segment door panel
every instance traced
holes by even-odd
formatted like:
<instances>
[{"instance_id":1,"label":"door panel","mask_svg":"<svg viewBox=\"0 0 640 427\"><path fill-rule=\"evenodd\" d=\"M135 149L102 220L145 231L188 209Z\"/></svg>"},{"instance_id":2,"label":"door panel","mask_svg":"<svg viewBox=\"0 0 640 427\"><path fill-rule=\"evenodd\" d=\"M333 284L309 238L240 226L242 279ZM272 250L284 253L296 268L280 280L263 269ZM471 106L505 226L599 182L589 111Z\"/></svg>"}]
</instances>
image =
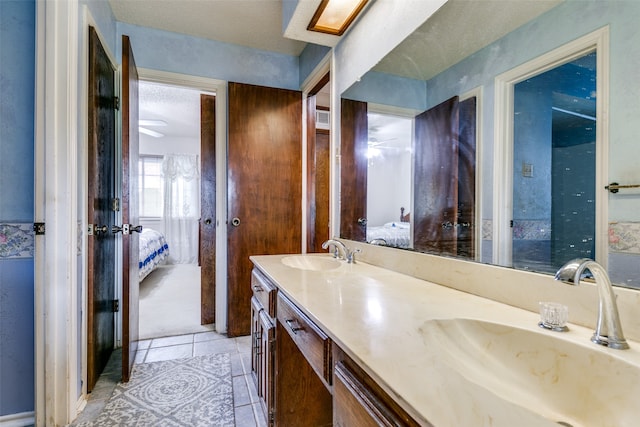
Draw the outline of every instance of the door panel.
<instances>
[{"instance_id":1,"label":"door panel","mask_svg":"<svg viewBox=\"0 0 640 427\"><path fill-rule=\"evenodd\" d=\"M93 27L89 27L89 40L88 141L88 222L99 227L88 237L87 250L88 285L87 346L87 391L91 391L109 359L114 346L114 315L112 307L115 291L115 240L110 230L115 221L115 213L112 208L111 201L115 194L115 135L116 129L114 100L115 96L115 71Z\"/></svg>"},{"instance_id":2,"label":"door panel","mask_svg":"<svg viewBox=\"0 0 640 427\"><path fill-rule=\"evenodd\" d=\"M414 207L414 249L452 255L457 253L456 229L458 205L458 97L454 97L419 115L415 118Z\"/></svg>"},{"instance_id":3,"label":"door panel","mask_svg":"<svg viewBox=\"0 0 640 427\"><path fill-rule=\"evenodd\" d=\"M210 324L215 322L215 277L216 271L215 267L216 253L216 167L215 146L216 142L215 133L215 122L216 112L215 107L216 97L209 95L201 95L201 205L200 238L201 290L201 324Z\"/></svg>"},{"instance_id":4,"label":"door panel","mask_svg":"<svg viewBox=\"0 0 640 427\"><path fill-rule=\"evenodd\" d=\"M330 160L329 131L324 129L316 129L315 113L316 109L316 96L307 96L307 103L307 214L307 253L323 252L322 243L329 238L329 196L330 180L329 176Z\"/></svg>"},{"instance_id":5,"label":"door panel","mask_svg":"<svg viewBox=\"0 0 640 427\"><path fill-rule=\"evenodd\" d=\"M314 239L314 245L311 249L311 252L322 252L326 251L322 247L323 242L330 238L329 223L330 172L330 134L328 130L316 129L315 148L315 161L314 165L315 169L314 192L315 196Z\"/></svg>"},{"instance_id":6,"label":"door panel","mask_svg":"<svg viewBox=\"0 0 640 427\"><path fill-rule=\"evenodd\" d=\"M130 224L136 227L139 223L138 178L139 137L138 128L138 74L130 44L129 37L122 35L122 204L122 216L123 224ZM139 335L139 307L138 303L139 297L138 262L139 234L132 231L128 234L122 233L123 245L123 287L122 338L123 342L122 357L122 373L123 381L128 381L136 354Z\"/></svg>"},{"instance_id":7,"label":"door panel","mask_svg":"<svg viewBox=\"0 0 640 427\"><path fill-rule=\"evenodd\" d=\"M248 256L260 254L301 253L301 227L302 97L300 92L234 83L229 83L228 199L228 297L227 332L229 336L247 335L250 331L250 299L252 294L250 276L252 265Z\"/></svg>"},{"instance_id":8,"label":"door panel","mask_svg":"<svg viewBox=\"0 0 640 427\"><path fill-rule=\"evenodd\" d=\"M459 102L459 145L458 168L458 201L457 256L470 259L475 259L475 209L476 159L476 97L472 97Z\"/></svg>"},{"instance_id":9,"label":"door panel","mask_svg":"<svg viewBox=\"0 0 640 427\"><path fill-rule=\"evenodd\" d=\"M366 220L367 214L366 210L367 204L367 166L368 132L367 103L353 100L341 99L341 141L340 184L340 236L347 239L358 241L366 241L366 225L358 221L362 219Z\"/></svg>"}]
</instances>

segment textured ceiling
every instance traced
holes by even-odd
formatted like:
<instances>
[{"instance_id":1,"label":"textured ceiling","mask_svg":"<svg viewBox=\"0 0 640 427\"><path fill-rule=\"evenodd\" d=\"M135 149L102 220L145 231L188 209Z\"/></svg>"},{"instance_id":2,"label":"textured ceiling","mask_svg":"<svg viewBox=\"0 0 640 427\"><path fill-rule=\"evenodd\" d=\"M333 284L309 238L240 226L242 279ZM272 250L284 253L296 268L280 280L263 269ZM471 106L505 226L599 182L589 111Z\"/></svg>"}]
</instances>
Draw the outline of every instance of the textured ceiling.
<instances>
[{"instance_id":1,"label":"textured ceiling","mask_svg":"<svg viewBox=\"0 0 640 427\"><path fill-rule=\"evenodd\" d=\"M306 43L285 38L282 34L282 0L112 0L108 0L117 21L209 39L297 56L301 53Z\"/></svg>"},{"instance_id":2,"label":"textured ceiling","mask_svg":"<svg viewBox=\"0 0 640 427\"><path fill-rule=\"evenodd\" d=\"M160 120L167 125L144 125L143 127L163 134L165 138L158 139L158 143L171 138L200 138L200 91L184 88L145 82L140 82L139 89L139 116L141 120ZM146 136L140 136L144 138L153 138Z\"/></svg>"},{"instance_id":3,"label":"textured ceiling","mask_svg":"<svg viewBox=\"0 0 640 427\"><path fill-rule=\"evenodd\" d=\"M375 68L376 71L399 75L420 80L427 80L495 41L562 2L564 0L450 0L438 10L438 11L380 62Z\"/></svg>"}]
</instances>

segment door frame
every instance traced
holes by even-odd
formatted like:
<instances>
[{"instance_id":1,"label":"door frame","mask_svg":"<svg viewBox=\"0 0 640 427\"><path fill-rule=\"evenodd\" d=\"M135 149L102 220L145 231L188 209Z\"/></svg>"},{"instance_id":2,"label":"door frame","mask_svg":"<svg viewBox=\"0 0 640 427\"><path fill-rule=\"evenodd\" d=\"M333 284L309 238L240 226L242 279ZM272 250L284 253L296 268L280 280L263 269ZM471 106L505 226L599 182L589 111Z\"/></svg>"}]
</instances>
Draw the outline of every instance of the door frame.
<instances>
[{"instance_id":1,"label":"door frame","mask_svg":"<svg viewBox=\"0 0 640 427\"><path fill-rule=\"evenodd\" d=\"M515 84L577 58L593 50L597 51L596 112L596 212L595 235L596 261L606 269L608 261L608 194L605 189L608 177L609 127L608 115L609 83L609 27L606 26L568 43L497 76L495 80L495 97L494 130L496 144L493 161L494 167L493 186L494 190L493 211L493 263L504 266L512 266L512 229L510 225L513 207L513 114L514 88Z\"/></svg>"},{"instance_id":2,"label":"door frame","mask_svg":"<svg viewBox=\"0 0 640 427\"><path fill-rule=\"evenodd\" d=\"M88 55L89 25L94 26L112 63L117 64L99 27L86 6L81 8L78 1L62 2L36 2L36 36L34 221L46 223L46 234L35 238L34 265L35 349L35 426L65 425L77 416L86 403L86 382L79 386L86 376L86 346L87 338L86 319L82 319L82 312L86 312L86 263L83 258L86 254L85 227L87 220L85 205L87 190L87 166L86 161L87 139ZM47 194L56 194L56 199L47 198Z\"/></svg>"},{"instance_id":3,"label":"door frame","mask_svg":"<svg viewBox=\"0 0 640 427\"><path fill-rule=\"evenodd\" d=\"M227 214L227 167L226 163L227 147L227 81L142 68L138 68L139 77L140 81L170 85L211 92L215 92L216 101L215 105L216 111L215 125L216 151L216 261L215 310L215 331L226 334L227 326L227 259L226 250L227 230L226 226Z\"/></svg>"}]
</instances>

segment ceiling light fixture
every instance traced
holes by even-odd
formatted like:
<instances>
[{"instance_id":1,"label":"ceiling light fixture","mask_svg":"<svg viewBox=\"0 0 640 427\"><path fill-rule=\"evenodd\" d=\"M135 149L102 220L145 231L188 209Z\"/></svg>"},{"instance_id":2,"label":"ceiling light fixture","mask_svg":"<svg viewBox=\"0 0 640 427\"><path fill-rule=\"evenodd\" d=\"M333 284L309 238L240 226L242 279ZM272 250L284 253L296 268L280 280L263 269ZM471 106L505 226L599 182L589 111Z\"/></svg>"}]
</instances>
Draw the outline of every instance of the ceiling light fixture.
<instances>
[{"instance_id":1,"label":"ceiling light fixture","mask_svg":"<svg viewBox=\"0 0 640 427\"><path fill-rule=\"evenodd\" d=\"M322 0L311 21L307 29L311 31L326 33L339 36L343 34L363 8L368 0Z\"/></svg>"}]
</instances>

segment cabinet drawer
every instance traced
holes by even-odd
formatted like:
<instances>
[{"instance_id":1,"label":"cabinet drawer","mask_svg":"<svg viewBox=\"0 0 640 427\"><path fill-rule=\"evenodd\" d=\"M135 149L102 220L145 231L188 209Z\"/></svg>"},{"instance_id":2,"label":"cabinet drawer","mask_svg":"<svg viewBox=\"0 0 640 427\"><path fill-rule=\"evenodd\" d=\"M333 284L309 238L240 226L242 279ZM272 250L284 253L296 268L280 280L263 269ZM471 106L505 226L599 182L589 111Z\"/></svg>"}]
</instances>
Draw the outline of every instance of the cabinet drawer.
<instances>
[{"instance_id":1,"label":"cabinet drawer","mask_svg":"<svg viewBox=\"0 0 640 427\"><path fill-rule=\"evenodd\" d=\"M327 386L331 385L332 378L331 365L331 342L327 335L320 329L288 299L279 293L277 299L278 299L277 320L289 334L306 359L319 377L325 382Z\"/></svg>"},{"instance_id":2,"label":"cabinet drawer","mask_svg":"<svg viewBox=\"0 0 640 427\"><path fill-rule=\"evenodd\" d=\"M271 318L275 318L276 312L276 299L277 289L258 269L253 269L251 279L252 290L253 294Z\"/></svg>"}]
</instances>

